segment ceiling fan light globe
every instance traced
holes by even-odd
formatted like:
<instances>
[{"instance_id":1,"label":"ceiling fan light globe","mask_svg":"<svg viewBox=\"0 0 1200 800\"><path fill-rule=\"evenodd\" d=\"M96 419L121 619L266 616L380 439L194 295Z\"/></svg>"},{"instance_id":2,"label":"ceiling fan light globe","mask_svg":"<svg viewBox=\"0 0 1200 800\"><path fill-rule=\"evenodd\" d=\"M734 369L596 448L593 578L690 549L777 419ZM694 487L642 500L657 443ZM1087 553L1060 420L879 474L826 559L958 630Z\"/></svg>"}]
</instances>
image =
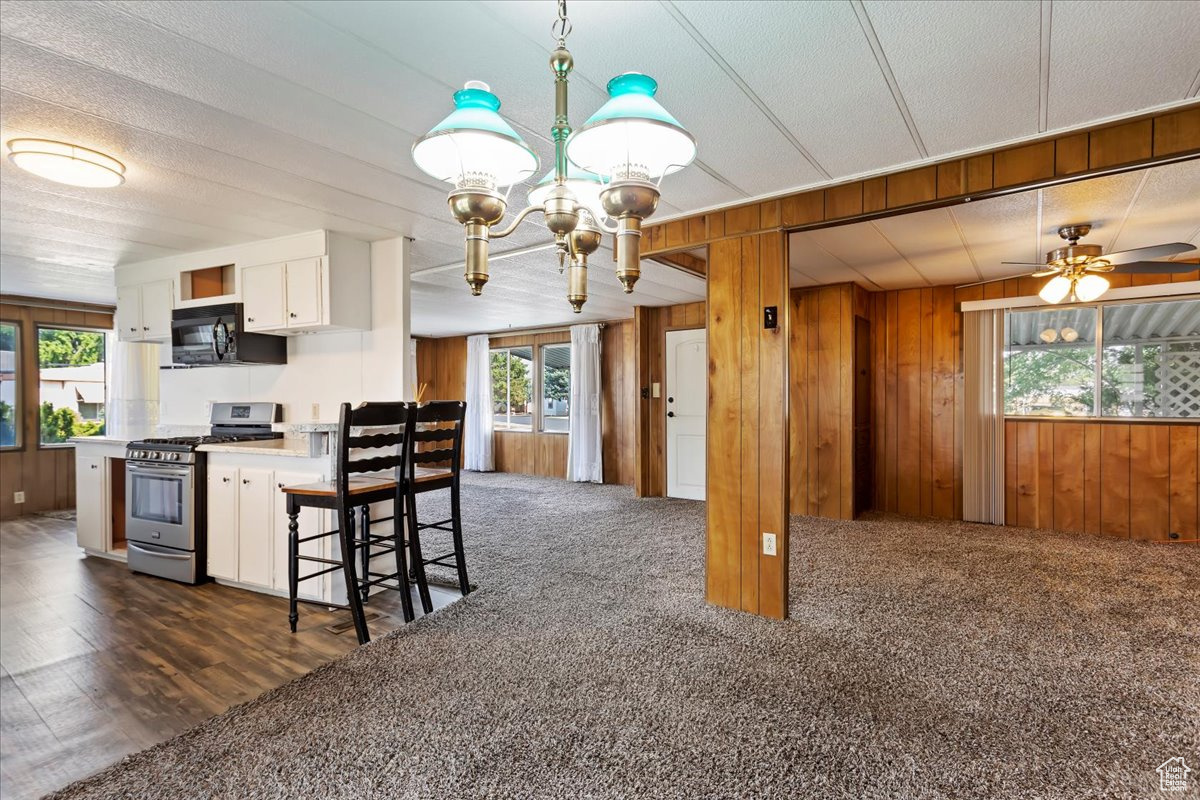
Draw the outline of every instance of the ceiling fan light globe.
<instances>
[{"instance_id":1,"label":"ceiling fan light globe","mask_svg":"<svg viewBox=\"0 0 1200 800\"><path fill-rule=\"evenodd\" d=\"M1072 281L1060 275L1049 280L1042 288L1039 292L1039 297L1044 301L1051 304L1056 304L1061 302L1067 297L1071 290L1072 286Z\"/></svg>"},{"instance_id":2,"label":"ceiling fan light globe","mask_svg":"<svg viewBox=\"0 0 1200 800\"><path fill-rule=\"evenodd\" d=\"M1075 329L1070 327L1064 327L1061 332L1061 339L1065 342L1071 343L1077 341L1079 334Z\"/></svg>"},{"instance_id":3,"label":"ceiling fan light globe","mask_svg":"<svg viewBox=\"0 0 1200 800\"><path fill-rule=\"evenodd\" d=\"M1082 302L1092 302L1102 296L1109 288L1110 284L1108 280L1101 275L1093 274L1088 274L1079 279L1075 287L1075 293L1077 298Z\"/></svg>"},{"instance_id":4,"label":"ceiling fan light globe","mask_svg":"<svg viewBox=\"0 0 1200 800\"><path fill-rule=\"evenodd\" d=\"M1058 332L1052 328L1046 328L1038 335L1041 341L1048 344L1055 342L1058 338Z\"/></svg>"}]
</instances>

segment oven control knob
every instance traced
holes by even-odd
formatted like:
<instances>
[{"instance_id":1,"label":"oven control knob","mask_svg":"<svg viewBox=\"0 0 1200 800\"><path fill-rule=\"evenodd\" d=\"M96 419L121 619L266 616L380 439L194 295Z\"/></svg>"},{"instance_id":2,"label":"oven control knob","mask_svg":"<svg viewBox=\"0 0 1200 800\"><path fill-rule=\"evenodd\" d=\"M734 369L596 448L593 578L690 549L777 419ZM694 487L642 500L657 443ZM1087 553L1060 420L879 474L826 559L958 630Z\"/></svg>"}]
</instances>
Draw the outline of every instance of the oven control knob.
<instances>
[{"instance_id":1,"label":"oven control knob","mask_svg":"<svg viewBox=\"0 0 1200 800\"><path fill-rule=\"evenodd\" d=\"M145 458L145 452L140 450L135 450L132 455L136 458Z\"/></svg>"},{"instance_id":2,"label":"oven control knob","mask_svg":"<svg viewBox=\"0 0 1200 800\"><path fill-rule=\"evenodd\" d=\"M176 461L180 460L180 454L178 453L171 453L169 457L171 461Z\"/></svg>"}]
</instances>

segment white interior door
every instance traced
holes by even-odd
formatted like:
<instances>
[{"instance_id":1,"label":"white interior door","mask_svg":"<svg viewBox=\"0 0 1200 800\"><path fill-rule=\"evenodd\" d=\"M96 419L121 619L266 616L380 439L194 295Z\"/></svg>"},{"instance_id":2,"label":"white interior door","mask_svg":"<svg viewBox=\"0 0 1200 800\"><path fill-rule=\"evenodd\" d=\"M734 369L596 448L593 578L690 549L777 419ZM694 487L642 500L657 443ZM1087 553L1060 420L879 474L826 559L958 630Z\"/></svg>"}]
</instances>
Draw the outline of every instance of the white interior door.
<instances>
[{"instance_id":1,"label":"white interior door","mask_svg":"<svg viewBox=\"0 0 1200 800\"><path fill-rule=\"evenodd\" d=\"M706 420L707 398L707 353L706 330L666 331L666 376L667 496L704 501L706 495Z\"/></svg>"}]
</instances>

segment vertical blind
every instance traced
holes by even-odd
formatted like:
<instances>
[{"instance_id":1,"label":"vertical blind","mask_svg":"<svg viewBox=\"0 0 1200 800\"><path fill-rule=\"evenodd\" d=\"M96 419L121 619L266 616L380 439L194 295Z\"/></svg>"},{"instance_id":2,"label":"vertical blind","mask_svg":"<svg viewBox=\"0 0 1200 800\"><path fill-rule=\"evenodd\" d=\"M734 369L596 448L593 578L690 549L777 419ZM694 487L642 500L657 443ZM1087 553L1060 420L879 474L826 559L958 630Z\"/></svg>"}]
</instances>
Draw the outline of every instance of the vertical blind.
<instances>
[{"instance_id":1,"label":"vertical blind","mask_svg":"<svg viewBox=\"0 0 1200 800\"><path fill-rule=\"evenodd\" d=\"M963 490L963 515L965 520L1004 525L1004 384L1001 370L1004 341L1004 311L1000 309L967 312L963 314L964 395Z\"/></svg>"}]
</instances>

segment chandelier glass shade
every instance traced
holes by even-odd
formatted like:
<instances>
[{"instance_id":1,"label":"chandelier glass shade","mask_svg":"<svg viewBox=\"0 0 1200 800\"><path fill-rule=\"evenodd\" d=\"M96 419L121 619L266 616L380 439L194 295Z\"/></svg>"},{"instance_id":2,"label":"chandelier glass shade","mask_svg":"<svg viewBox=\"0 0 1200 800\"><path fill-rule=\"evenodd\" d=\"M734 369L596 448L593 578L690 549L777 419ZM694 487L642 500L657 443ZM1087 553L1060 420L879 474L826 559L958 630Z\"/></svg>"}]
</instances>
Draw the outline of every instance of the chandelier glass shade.
<instances>
[{"instance_id":1,"label":"chandelier glass shade","mask_svg":"<svg viewBox=\"0 0 1200 800\"><path fill-rule=\"evenodd\" d=\"M585 170L610 176L615 179L626 177L657 179L686 167L694 160L696 153L695 140L664 107L654 99L658 83L649 76L638 73L627 73L611 79L606 87L611 98L577 130L570 137L567 143L567 156L572 163Z\"/></svg>"},{"instance_id":2,"label":"chandelier glass shade","mask_svg":"<svg viewBox=\"0 0 1200 800\"><path fill-rule=\"evenodd\" d=\"M454 94L455 110L415 143L412 149L412 157L417 166L432 177L461 187L469 184L493 188L515 184L536 173L539 163L536 153L499 114L500 102L487 85L480 82L472 82Z\"/></svg>"},{"instance_id":3,"label":"chandelier glass shade","mask_svg":"<svg viewBox=\"0 0 1200 800\"><path fill-rule=\"evenodd\" d=\"M610 99L573 135L568 116L568 77L575 64L565 42L571 29L564 0L558 0L558 18L553 26L557 45L549 59L555 87L555 108L550 133L555 149L554 168L528 192L528 205L503 229L496 228L506 215L510 187L538 173L538 156L499 114L500 102L485 83L471 82L454 94L455 110L412 146L412 159L423 172L454 186L447 199L452 216L463 226L465 242L465 278L473 294L479 295L489 278L488 255L491 240L507 237L532 213L541 213L558 251L560 272L566 271L569 303L577 314L586 302L588 257L598 249L605 233L615 235L616 277L628 294L640 276L641 225L657 208L661 178L690 164L696 156L695 139L654 98L658 85L651 77L634 72L615 77L608 84Z\"/></svg>"},{"instance_id":4,"label":"chandelier glass shade","mask_svg":"<svg viewBox=\"0 0 1200 800\"><path fill-rule=\"evenodd\" d=\"M604 185L600 176L579 168L571 163L567 164L567 176L563 184L571 190L580 206L592 212L594 216L602 217L603 213L600 198ZM556 172L551 169L529 192L527 196L529 205L542 207L556 183Z\"/></svg>"}]
</instances>

